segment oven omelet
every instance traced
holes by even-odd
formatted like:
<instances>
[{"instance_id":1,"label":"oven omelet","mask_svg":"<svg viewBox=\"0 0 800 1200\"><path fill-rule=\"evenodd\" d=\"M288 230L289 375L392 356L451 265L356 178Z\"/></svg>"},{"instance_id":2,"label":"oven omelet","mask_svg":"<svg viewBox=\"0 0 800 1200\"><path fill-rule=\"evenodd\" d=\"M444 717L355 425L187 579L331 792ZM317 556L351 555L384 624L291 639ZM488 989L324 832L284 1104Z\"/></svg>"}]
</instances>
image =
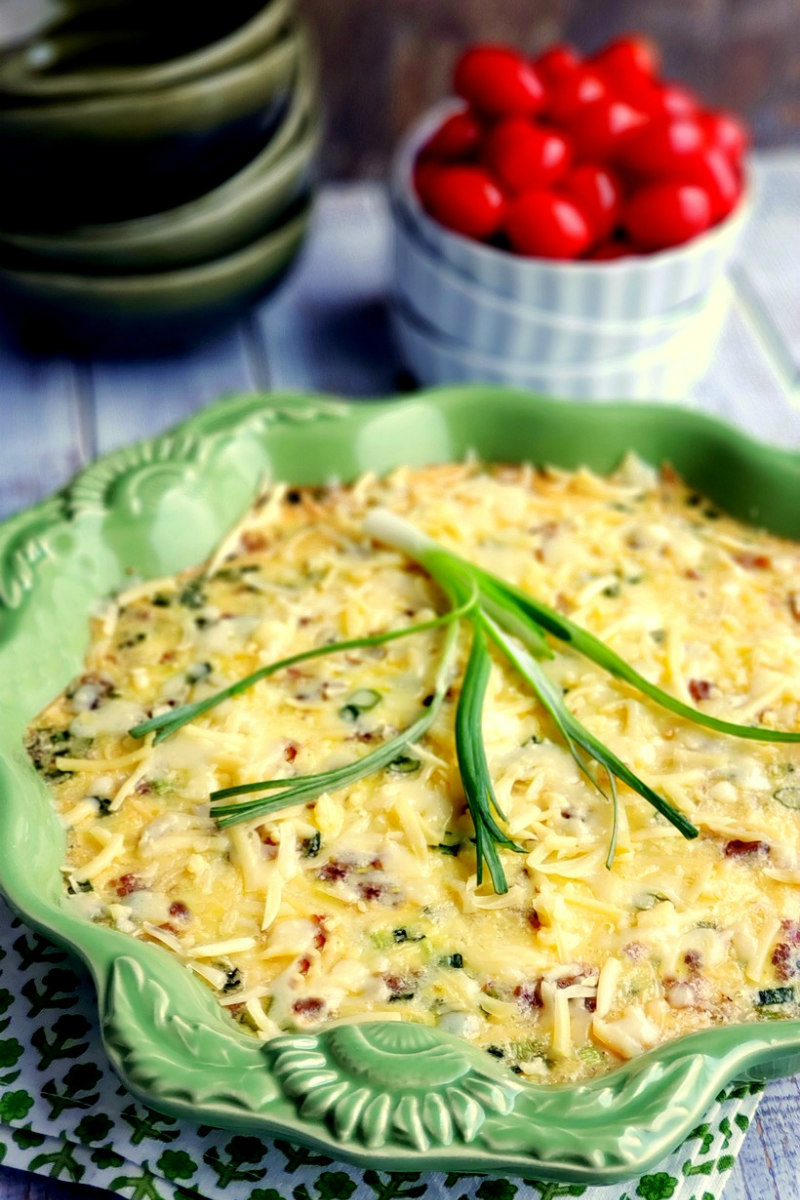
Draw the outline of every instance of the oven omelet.
<instances>
[{"instance_id":1,"label":"oven omelet","mask_svg":"<svg viewBox=\"0 0 800 1200\"><path fill-rule=\"evenodd\" d=\"M208 564L185 574L130 587L96 616L83 672L27 729L28 752L50 788L67 833L65 888L84 915L174 953L256 1037L366 1019L418 1021L461 1035L531 1079L559 1082L588 1078L677 1035L715 1025L800 1015L800 745L744 742L700 728L663 710L559 643L545 669L578 719L700 829L689 842L638 796L621 785L617 855L607 868L611 805L582 777L557 730L523 681L495 658L483 718L488 762L507 831L525 853L500 852L510 890L498 896L487 877L478 885L472 827L456 763L453 718L470 638L464 627L447 697L429 732L380 772L303 805L220 830L210 813L211 792L246 782L292 778L348 764L411 723L430 694L444 634L441 627L382 645L332 654L284 670L215 707L158 745L128 732L147 718L212 694L264 665L312 647L426 621L447 609L438 588L416 564L364 536L363 517L375 505L394 510L459 554L535 595L598 636L647 678L704 711L736 722L800 729L800 545L751 529L722 514L673 475L630 458L612 475L468 463L365 476L349 487L269 491Z\"/></svg>"}]
</instances>

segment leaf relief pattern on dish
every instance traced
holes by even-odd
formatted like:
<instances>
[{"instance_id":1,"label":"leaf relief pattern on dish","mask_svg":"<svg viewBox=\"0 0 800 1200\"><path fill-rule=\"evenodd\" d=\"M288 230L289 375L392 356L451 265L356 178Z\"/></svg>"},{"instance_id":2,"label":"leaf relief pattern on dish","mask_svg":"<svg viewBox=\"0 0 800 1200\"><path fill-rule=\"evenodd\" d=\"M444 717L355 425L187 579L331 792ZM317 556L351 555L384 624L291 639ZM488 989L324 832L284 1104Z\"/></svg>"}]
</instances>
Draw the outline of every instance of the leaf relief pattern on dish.
<instances>
[{"instance_id":1,"label":"leaf relief pattern on dish","mask_svg":"<svg viewBox=\"0 0 800 1200\"><path fill-rule=\"evenodd\" d=\"M197 990L194 980L185 972L185 982L169 962L170 988L158 981L155 961L148 964L148 970L134 958L123 954L114 961L105 995L103 1033L108 1051L126 1080L139 1090L153 1093L162 1102L196 1106L209 1103L248 1112L261 1112L280 1094L269 1072L262 1042L227 1027L227 1019L216 1011L213 1000ZM207 1022L201 1018L201 1003L207 1010Z\"/></svg>"},{"instance_id":2,"label":"leaf relief pattern on dish","mask_svg":"<svg viewBox=\"0 0 800 1200\"><path fill-rule=\"evenodd\" d=\"M285 1094L292 1099L301 1119L323 1121L342 1142L354 1141L376 1149L398 1140L420 1151L475 1141L489 1114L509 1115L521 1090L518 1084L483 1067L480 1052L448 1040L441 1032L420 1025L378 1022L335 1027L318 1036L288 1035L271 1040L265 1047Z\"/></svg>"},{"instance_id":3,"label":"leaf relief pattern on dish","mask_svg":"<svg viewBox=\"0 0 800 1200\"><path fill-rule=\"evenodd\" d=\"M51 537L64 519L64 503L60 497L54 497L35 508L12 518L0 528L0 607L12 610L20 606L25 595L33 586L36 567L41 563L53 557L53 551L49 544Z\"/></svg>"}]
</instances>

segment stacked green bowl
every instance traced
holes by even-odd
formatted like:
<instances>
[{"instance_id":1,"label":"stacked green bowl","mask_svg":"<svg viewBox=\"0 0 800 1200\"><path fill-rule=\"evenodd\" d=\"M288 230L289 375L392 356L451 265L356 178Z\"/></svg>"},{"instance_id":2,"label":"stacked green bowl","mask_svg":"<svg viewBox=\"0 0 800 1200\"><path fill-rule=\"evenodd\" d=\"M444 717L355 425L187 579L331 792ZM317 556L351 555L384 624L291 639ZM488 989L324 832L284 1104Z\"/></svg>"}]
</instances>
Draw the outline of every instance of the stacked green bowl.
<instances>
[{"instance_id":1,"label":"stacked green bowl","mask_svg":"<svg viewBox=\"0 0 800 1200\"><path fill-rule=\"evenodd\" d=\"M115 344L152 346L154 337L169 342L198 334L265 294L282 278L302 244L308 224L321 125L313 48L291 0L230 0L225 5L171 6L151 0L70 0L58 21L0 52L0 159L6 166L0 204L0 304L5 322L26 335L96 348Z\"/></svg>"}]
</instances>

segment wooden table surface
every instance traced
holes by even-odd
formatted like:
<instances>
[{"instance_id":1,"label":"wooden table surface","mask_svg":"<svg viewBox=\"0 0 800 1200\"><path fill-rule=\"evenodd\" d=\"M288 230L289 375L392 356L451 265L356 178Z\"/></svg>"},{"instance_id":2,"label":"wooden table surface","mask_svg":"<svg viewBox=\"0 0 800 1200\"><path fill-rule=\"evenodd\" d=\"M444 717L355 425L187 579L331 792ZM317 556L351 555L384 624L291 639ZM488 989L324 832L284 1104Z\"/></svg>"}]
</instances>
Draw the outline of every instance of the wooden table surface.
<instances>
[{"instance_id":1,"label":"wooden table surface","mask_svg":"<svg viewBox=\"0 0 800 1200\"><path fill-rule=\"evenodd\" d=\"M161 431L222 394L252 389L326 391L353 397L393 395L402 379L402 367L389 334L385 304L392 264L385 196L375 185L353 185L324 190L318 206L314 231L302 263L280 293L223 335L176 356L126 361L30 358L0 339L0 518L54 491L94 457L129 441ZM757 164L758 206L732 271L733 303L712 368L690 399L709 411L723 415L765 440L800 447L800 151L763 155ZM796 1078L770 1084L724 1192L724 1200L798 1200L800 1194L800 1086ZM0 1167L0 1200L76 1200L95 1191ZM696 1195L717 1199L703 1179Z\"/></svg>"}]
</instances>

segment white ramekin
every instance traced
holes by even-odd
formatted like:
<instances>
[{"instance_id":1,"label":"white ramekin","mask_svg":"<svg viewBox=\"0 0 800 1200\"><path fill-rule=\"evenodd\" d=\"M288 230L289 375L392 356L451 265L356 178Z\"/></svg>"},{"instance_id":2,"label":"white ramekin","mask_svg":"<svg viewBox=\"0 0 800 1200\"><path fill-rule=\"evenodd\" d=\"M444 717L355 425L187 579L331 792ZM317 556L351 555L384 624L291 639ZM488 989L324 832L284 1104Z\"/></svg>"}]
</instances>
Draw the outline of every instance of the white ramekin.
<instances>
[{"instance_id":1,"label":"white ramekin","mask_svg":"<svg viewBox=\"0 0 800 1200\"><path fill-rule=\"evenodd\" d=\"M731 289L723 279L715 289L710 302L700 317L659 345L637 354L580 366L546 363L476 352L473 348L443 336L398 302L391 308L391 320L403 360L420 384L429 385L468 381L509 384L555 397L586 399L636 399L685 401L692 384L708 369L717 339L728 310Z\"/></svg>"},{"instance_id":2,"label":"white ramekin","mask_svg":"<svg viewBox=\"0 0 800 1200\"><path fill-rule=\"evenodd\" d=\"M712 292L659 316L627 320L603 320L578 317L509 300L472 281L427 246L415 232L398 205L392 208L394 240L394 295L406 307L438 331L481 352L543 363L577 364L602 361L639 352L665 342L702 314Z\"/></svg>"},{"instance_id":3,"label":"white ramekin","mask_svg":"<svg viewBox=\"0 0 800 1200\"><path fill-rule=\"evenodd\" d=\"M506 299L565 315L603 320L637 320L662 313L701 298L720 279L752 207L752 188L748 188L732 214L715 227L682 246L655 253L609 261L555 261L519 256L450 232L424 212L412 184L412 170L419 151L447 114L462 106L452 100L435 107L411 128L396 151L391 176L391 200L426 246L471 281Z\"/></svg>"}]
</instances>

